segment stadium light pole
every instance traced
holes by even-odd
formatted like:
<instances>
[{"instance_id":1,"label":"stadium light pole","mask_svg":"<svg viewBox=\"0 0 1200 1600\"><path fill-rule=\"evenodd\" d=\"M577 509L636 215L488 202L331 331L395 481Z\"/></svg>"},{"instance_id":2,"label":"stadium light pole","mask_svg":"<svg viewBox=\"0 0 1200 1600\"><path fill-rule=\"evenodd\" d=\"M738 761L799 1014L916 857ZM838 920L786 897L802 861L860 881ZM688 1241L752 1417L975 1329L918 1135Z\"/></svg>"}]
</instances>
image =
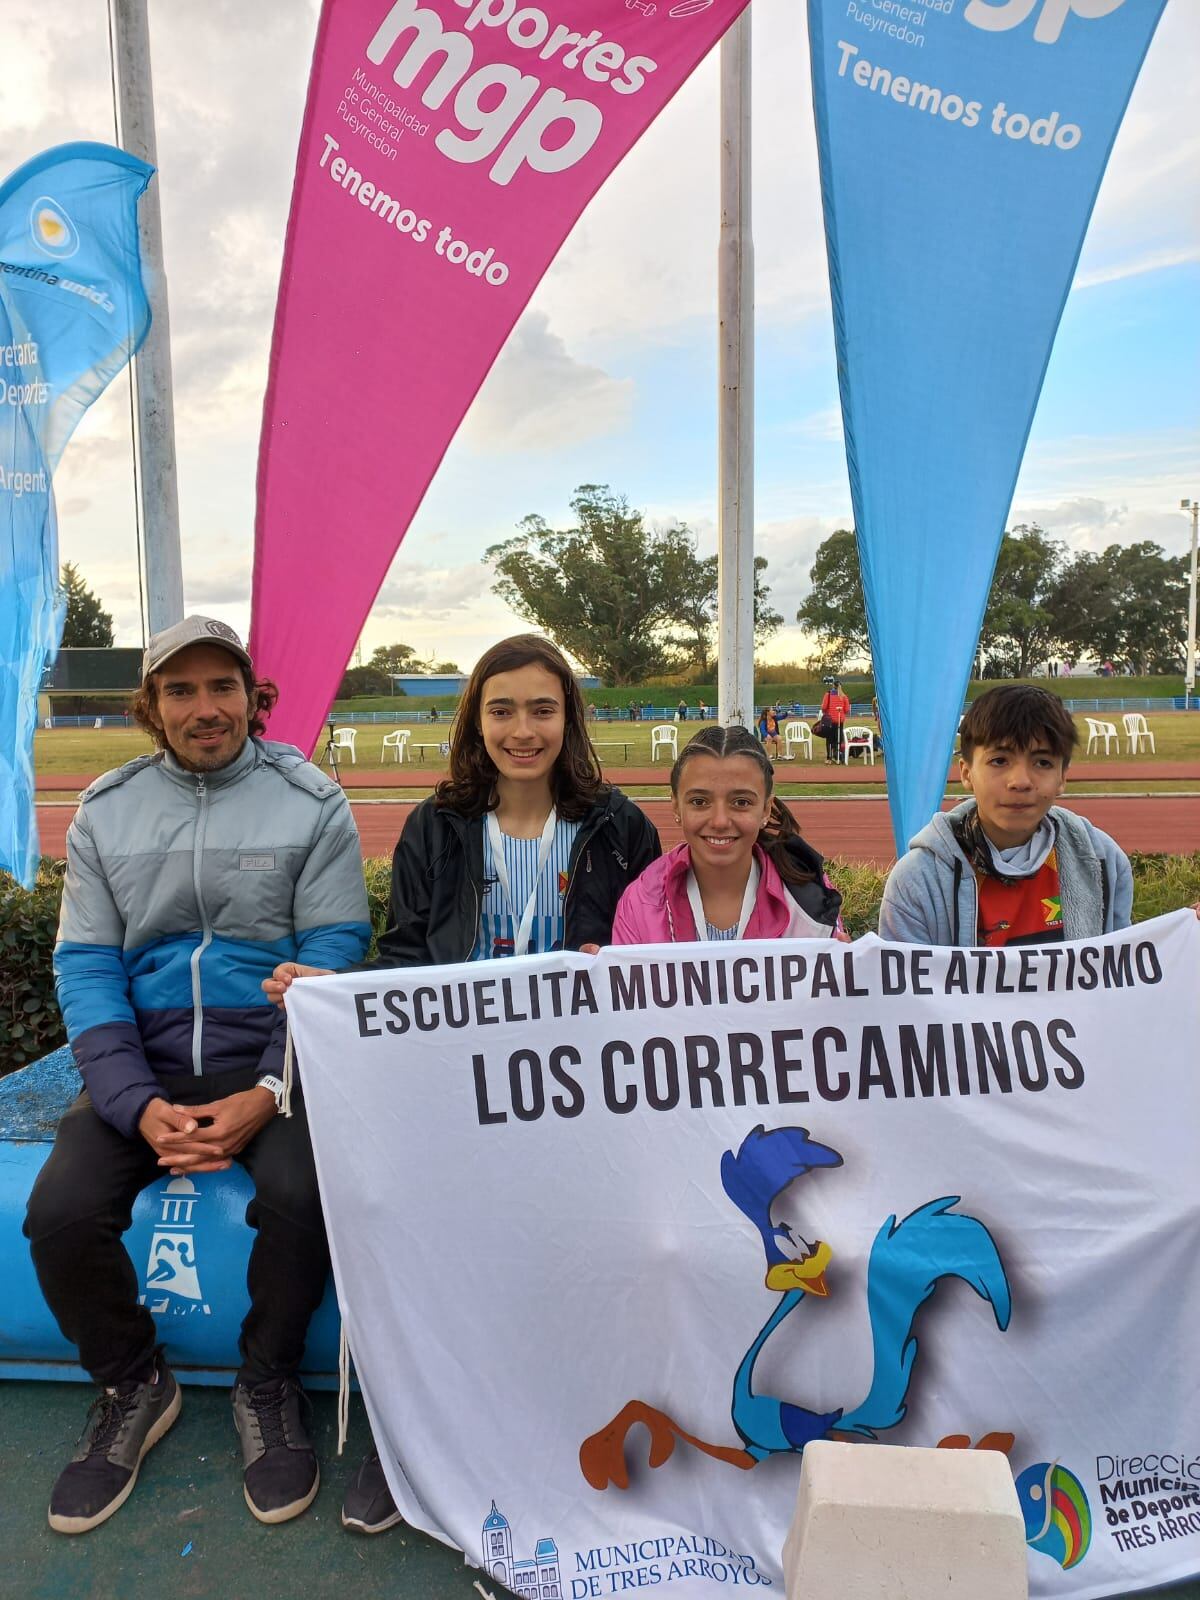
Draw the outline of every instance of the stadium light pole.
<instances>
[{"instance_id":1,"label":"stadium light pole","mask_svg":"<svg viewBox=\"0 0 1200 1600\"><path fill-rule=\"evenodd\" d=\"M754 591L754 260L751 218L751 24L748 6L725 34L720 44L721 108L721 210L718 267L719 335L718 691L718 720L724 725L754 726Z\"/></svg>"},{"instance_id":2,"label":"stadium light pole","mask_svg":"<svg viewBox=\"0 0 1200 1600\"><path fill-rule=\"evenodd\" d=\"M1181 509L1191 514L1190 580L1189 593L1187 649L1185 667L1185 709L1189 709L1189 703L1195 687L1197 634L1197 556L1198 522L1200 518L1200 502L1183 498L1180 503Z\"/></svg>"},{"instance_id":3,"label":"stadium light pole","mask_svg":"<svg viewBox=\"0 0 1200 1600\"><path fill-rule=\"evenodd\" d=\"M152 316L151 327L134 361L141 519L145 566L147 625L151 635L182 619L184 608L167 289L164 269L149 31L146 0L109 0L119 143L122 148L156 168L156 175L138 204L138 228L144 278Z\"/></svg>"}]
</instances>

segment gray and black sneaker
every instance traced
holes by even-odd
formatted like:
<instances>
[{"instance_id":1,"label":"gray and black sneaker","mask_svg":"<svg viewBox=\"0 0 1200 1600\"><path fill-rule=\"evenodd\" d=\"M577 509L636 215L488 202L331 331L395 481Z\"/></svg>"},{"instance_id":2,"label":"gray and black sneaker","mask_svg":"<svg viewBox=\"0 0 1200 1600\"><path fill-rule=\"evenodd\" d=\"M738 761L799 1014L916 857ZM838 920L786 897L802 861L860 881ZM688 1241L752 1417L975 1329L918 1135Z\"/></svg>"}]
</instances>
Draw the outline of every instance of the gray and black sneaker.
<instances>
[{"instance_id":1,"label":"gray and black sneaker","mask_svg":"<svg viewBox=\"0 0 1200 1600\"><path fill-rule=\"evenodd\" d=\"M300 1515L314 1500L319 1486L319 1471L315 1454L301 1415L302 1388L294 1378L282 1378L250 1388L238 1383L232 1393L234 1419L243 1448L245 1501L256 1518L265 1523L279 1523Z\"/></svg>"},{"instance_id":2,"label":"gray and black sneaker","mask_svg":"<svg viewBox=\"0 0 1200 1600\"><path fill-rule=\"evenodd\" d=\"M346 1490L341 1513L343 1527L364 1534L376 1534L391 1528L402 1520L402 1515L396 1506L386 1480L378 1452L373 1448L362 1463L356 1475Z\"/></svg>"},{"instance_id":3,"label":"gray and black sneaker","mask_svg":"<svg viewBox=\"0 0 1200 1600\"><path fill-rule=\"evenodd\" d=\"M136 1483L142 1458L168 1430L181 1412L181 1393L173 1375L159 1357L152 1377L146 1381L130 1380L103 1390L93 1405L76 1453L58 1478L52 1492L48 1516L50 1528L64 1534L82 1534L99 1525L120 1509Z\"/></svg>"}]
</instances>

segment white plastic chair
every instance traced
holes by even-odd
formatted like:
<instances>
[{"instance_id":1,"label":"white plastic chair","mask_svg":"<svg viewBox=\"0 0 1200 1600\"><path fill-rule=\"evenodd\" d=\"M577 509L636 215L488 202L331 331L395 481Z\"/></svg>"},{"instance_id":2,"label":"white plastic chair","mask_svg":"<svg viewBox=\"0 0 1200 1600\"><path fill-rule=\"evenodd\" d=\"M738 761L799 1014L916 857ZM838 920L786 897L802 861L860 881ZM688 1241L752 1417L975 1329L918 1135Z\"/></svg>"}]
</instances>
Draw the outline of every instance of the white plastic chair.
<instances>
[{"instance_id":1,"label":"white plastic chair","mask_svg":"<svg viewBox=\"0 0 1200 1600\"><path fill-rule=\"evenodd\" d=\"M678 753L677 734L677 726L672 723L653 726L651 740L651 762L657 761L657 753L660 748L668 748L673 762Z\"/></svg>"},{"instance_id":2,"label":"white plastic chair","mask_svg":"<svg viewBox=\"0 0 1200 1600\"><path fill-rule=\"evenodd\" d=\"M1104 751L1107 755L1110 750L1110 742L1115 743L1119 754L1120 747L1119 736L1115 724L1097 719L1084 718L1088 731L1088 739L1085 753L1090 754L1100 741L1104 741Z\"/></svg>"},{"instance_id":3,"label":"white plastic chair","mask_svg":"<svg viewBox=\"0 0 1200 1600\"><path fill-rule=\"evenodd\" d=\"M1126 713L1122 719L1125 732L1129 742L1129 753L1137 754L1142 740L1148 741L1152 753L1156 753L1155 736L1149 729L1144 715L1140 713Z\"/></svg>"},{"instance_id":4,"label":"white plastic chair","mask_svg":"<svg viewBox=\"0 0 1200 1600\"><path fill-rule=\"evenodd\" d=\"M356 764L355 745L357 730L352 728L336 728L333 733L329 749L329 756L331 767L340 764L342 750L348 750L352 764Z\"/></svg>"},{"instance_id":5,"label":"white plastic chair","mask_svg":"<svg viewBox=\"0 0 1200 1600\"><path fill-rule=\"evenodd\" d=\"M407 748L411 729L402 729L393 731L385 736L382 742L381 757L381 765L385 762L389 750L394 750L397 764L401 763L408 758Z\"/></svg>"},{"instance_id":6,"label":"white plastic chair","mask_svg":"<svg viewBox=\"0 0 1200 1600\"><path fill-rule=\"evenodd\" d=\"M803 749L807 759L811 761L813 757L813 742L811 728L806 722L797 718L787 722L784 729L785 743L785 759L793 759L793 746L800 745Z\"/></svg>"},{"instance_id":7,"label":"white plastic chair","mask_svg":"<svg viewBox=\"0 0 1200 1600\"><path fill-rule=\"evenodd\" d=\"M863 725L847 725L843 732L843 762L848 765L852 746L861 748L873 767L875 763L875 735L872 729Z\"/></svg>"}]
</instances>

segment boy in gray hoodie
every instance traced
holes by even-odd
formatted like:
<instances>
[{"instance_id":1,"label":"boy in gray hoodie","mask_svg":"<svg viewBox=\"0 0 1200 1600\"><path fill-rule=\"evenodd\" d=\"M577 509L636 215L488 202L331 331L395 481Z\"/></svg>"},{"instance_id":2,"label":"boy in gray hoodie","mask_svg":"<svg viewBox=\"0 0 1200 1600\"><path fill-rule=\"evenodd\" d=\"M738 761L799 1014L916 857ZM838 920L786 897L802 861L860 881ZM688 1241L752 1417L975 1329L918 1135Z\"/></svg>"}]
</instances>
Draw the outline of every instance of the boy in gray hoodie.
<instances>
[{"instance_id":1,"label":"boy in gray hoodie","mask_svg":"<svg viewBox=\"0 0 1200 1600\"><path fill-rule=\"evenodd\" d=\"M915 838L888 878L880 911L879 934L885 940L926 945L982 945L1037 944L1092 937L1131 925L1133 883L1130 862L1117 843L1085 819L1056 805L1078 737L1072 718L1057 696L1033 686L1009 685L989 690L973 703L960 726L960 778L972 796L948 813L938 813Z\"/></svg>"}]
</instances>

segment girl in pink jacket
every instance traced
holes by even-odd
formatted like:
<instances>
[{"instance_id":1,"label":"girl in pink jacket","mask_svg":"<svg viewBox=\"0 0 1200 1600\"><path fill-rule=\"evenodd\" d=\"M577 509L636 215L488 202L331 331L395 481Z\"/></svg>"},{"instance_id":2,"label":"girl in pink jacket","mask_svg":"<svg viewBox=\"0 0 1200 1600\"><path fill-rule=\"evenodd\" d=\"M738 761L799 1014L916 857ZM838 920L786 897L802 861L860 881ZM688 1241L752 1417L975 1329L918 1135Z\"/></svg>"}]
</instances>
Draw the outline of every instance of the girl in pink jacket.
<instances>
[{"instance_id":1,"label":"girl in pink jacket","mask_svg":"<svg viewBox=\"0 0 1200 1600\"><path fill-rule=\"evenodd\" d=\"M822 857L803 840L788 809L773 796L773 766L758 741L744 727L706 727L688 742L671 771L671 786L676 818L684 834L683 843L651 864L621 896L614 919L612 942L617 945L785 937L846 938L840 916L841 896L824 874Z\"/></svg>"}]
</instances>

